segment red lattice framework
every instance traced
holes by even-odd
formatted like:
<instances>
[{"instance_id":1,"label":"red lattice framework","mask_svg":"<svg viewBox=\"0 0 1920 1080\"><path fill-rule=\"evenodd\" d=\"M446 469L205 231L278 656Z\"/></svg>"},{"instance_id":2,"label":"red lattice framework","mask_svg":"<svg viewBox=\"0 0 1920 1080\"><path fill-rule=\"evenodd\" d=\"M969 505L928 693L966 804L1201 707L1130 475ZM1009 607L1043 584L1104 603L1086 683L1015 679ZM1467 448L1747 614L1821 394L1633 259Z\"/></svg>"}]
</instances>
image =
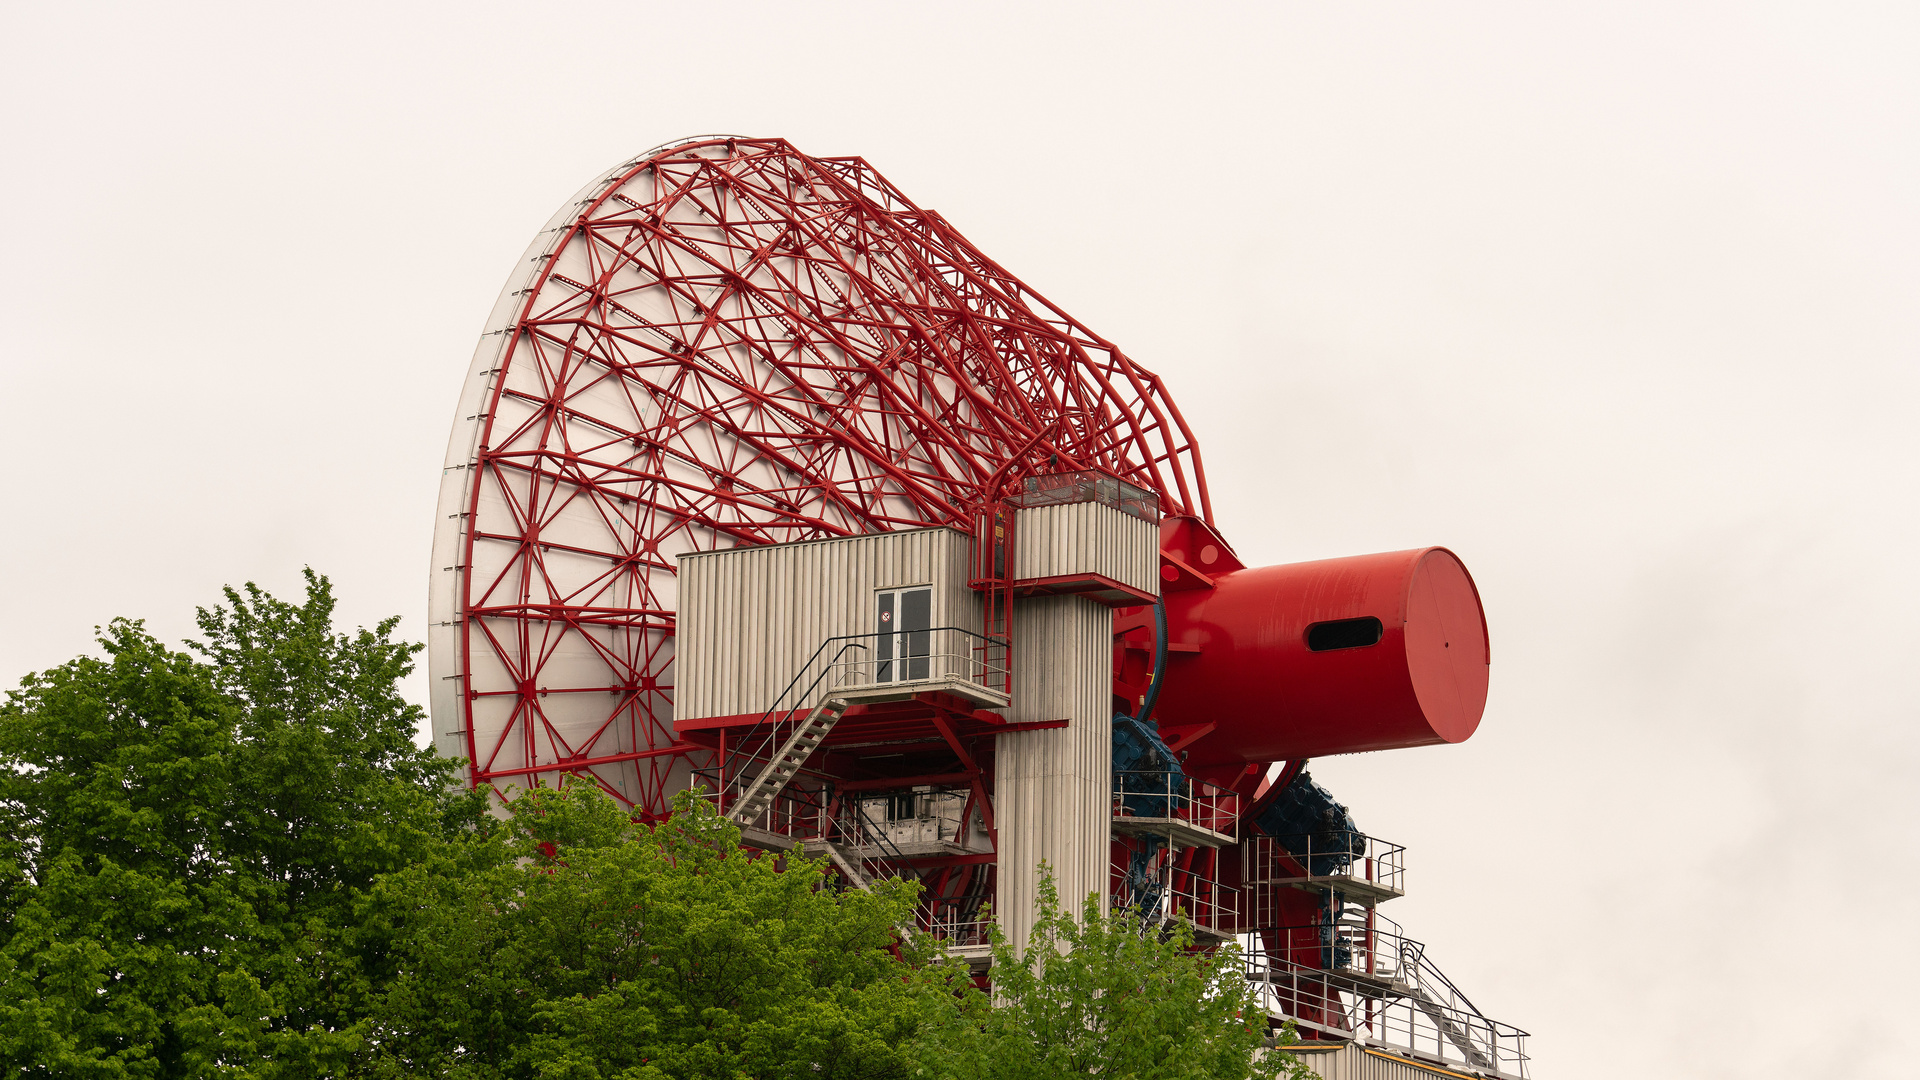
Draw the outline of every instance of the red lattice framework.
<instances>
[{"instance_id":1,"label":"red lattice framework","mask_svg":"<svg viewBox=\"0 0 1920 1080\"><path fill-rule=\"evenodd\" d=\"M676 553L937 525L967 527L991 477L1027 446L1036 468L1100 468L1159 494L1166 511L1212 518L1194 440L1157 379L978 252L937 214L917 208L860 158L808 158L780 139L710 138L670 146L607 173L557 219L504 305L474 367L473 413L455 429L438 550L456 557L435 618L451 633L436 642L435 667L460 719L441 746L472 759L471 781L522 787L588 777L644 815L661 813L708 751L675 740L671 719Z\"/></svg>"}]
</instances>

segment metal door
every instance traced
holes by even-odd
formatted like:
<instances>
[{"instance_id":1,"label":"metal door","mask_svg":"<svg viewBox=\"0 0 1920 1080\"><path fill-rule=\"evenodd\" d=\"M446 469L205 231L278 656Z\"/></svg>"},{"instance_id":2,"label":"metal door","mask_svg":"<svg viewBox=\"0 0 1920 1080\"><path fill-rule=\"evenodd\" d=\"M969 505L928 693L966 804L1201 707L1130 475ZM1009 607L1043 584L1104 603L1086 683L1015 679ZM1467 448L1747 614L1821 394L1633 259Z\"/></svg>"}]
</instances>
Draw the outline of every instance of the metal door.
<instances>
[{"instance_id":1,"label":"metal door","mask_svg":"<svg viewBox=\"0 0 1920 1080\"><path fill-rule=\"evenodd\" d=\"M875 681L882 683L926 680L930 677L931 627L931 587L882 590L876 593L876 616Z\"/></svg>"}]
</instances>

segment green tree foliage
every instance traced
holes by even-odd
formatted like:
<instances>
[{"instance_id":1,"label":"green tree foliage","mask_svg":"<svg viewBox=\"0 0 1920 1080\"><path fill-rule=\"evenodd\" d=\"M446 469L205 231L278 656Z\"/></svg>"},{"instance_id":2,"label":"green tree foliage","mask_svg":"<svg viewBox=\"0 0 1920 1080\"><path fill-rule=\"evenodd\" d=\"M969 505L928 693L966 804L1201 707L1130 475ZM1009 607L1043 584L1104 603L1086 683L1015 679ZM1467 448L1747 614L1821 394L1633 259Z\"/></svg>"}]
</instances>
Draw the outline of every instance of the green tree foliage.
<instances>
[{"instance_id":1,"label":"green tree foliage","mask_svg":"<svg viewBox=\"0 0 1920 1080\"><path fill-rule=\"evenodd\" d=\"M25 678L0 713L0 1060L10 1076L86 1077L303 1076L340 1069L357 1043L351 1028L391 976L385 944L356 927L355 897L381 875L416 863L476 826L483 804L448 785L451 764L413 745L421 711L401 698L394 683L409 671L419 646L391 640L396 619L350 635L330 629L334 601L327 580L308 571L304 603L287 604L250 585L199 616L202 659L164 647L137 622L116 619L98 637L104 651Z\"/></svg>"},{"instance_id":2,"label":"green tree foliage","mask_svg":"<svg viewBox=\"0 0 1920 1080\"><path fill-rule=\"evenodd\" d=\"M451 763L413 745L422 714L397 692L420 646L392 640L395 620L350 634L334 632L329 582L309 571L304 602L289 605L250 585L198 615L201 639L179 653L124 619L100 632L102 652L26 678L0 709L0 1071L21 1078L284 1078L345 1075L483 1080L802 1080L1272 1077L1297 1068L1288 1057L1249 1064L1266 1031L1228 954L1203 955L1126 915L1063 915L1049 885L1025 963L996 941L995 998L978 993L955 962L896 933L915 905L914 885L883 881L872 892L836 890L822 862L741 850L737 829L689 794L666 822L642 826L590 785L528 793L501 820L486 813L488 795L459 790Z\"/></svg>"},{"instance_id":3,"label":"green tree foliage","mask_svg":"<svg viewBox=\"0 0 1920 1080\"><path fill-rule=\"evenodd\" d=\"M895 927L909 916L917 897L910 884L882 881L871 893L828 889L823 863L741 850L737 827L685 792L668 821L643 827L593 788L576 786L561 792L537 791L515 801L510 828L468 852L464 866L422 866L391 876L376 889L370 910L405 941L406 970L376 1010L367 1036L378 1075L565 1080L654 1080L658 1078L879 1078L911 1075L910 1039L924 1014L952 997L938 970L918 972L898 955Z\"/></svg>"},{"instance_id":4,"label":"green tree foliage","mask_svg":"<svg viewBox=\"0 0 1920 1080\"><path fill-rule=\"evenodd\" d=\"M1270 1038L1265 1015L1241 973L1237 951L1230 945L1211 952L1194 952L1190 927L1149 922L1130 910L1102 914L1097 898L1088 896L1077 920L1061 905L1051 876L1042 878L1034 928L1022 951L996 931L993 942L993 996L970 990L952 1008L935 1014L919 1034L920 1073L935 1080L1103 1080L1237 1080L1311 1076L1303 1065L1285 1052L1258 1053Z\"/></svg>"}]
</instances>

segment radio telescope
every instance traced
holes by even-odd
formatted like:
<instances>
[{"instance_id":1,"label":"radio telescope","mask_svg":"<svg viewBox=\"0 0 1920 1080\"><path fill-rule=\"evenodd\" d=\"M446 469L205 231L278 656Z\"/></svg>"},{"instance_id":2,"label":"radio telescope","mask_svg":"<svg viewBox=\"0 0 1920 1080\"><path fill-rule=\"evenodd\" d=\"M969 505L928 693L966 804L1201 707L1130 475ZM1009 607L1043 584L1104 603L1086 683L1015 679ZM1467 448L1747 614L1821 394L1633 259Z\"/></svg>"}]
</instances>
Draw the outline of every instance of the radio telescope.
<instances>
[{"instance_id":1,"label":"radio telescope","mask_svg":"<svg viewBox=\"0 0 1920 1080\"><path fill-rule=\"evenodd\" d=\"M661 814L709 752L674 738L675 556L682 552L949 524L971 529L969 509L1017 455L1059 470L1096 468L1158 495L1164 512L1212 519L1197 446L1156 377L982 255L935 212L918 208L861 158L810 158L783 140L711 136L665 145L607 171L565 204L540 232L500 294L470 366L445 463L434 546L429 657L436 747L470 762L468 780L502 789L591 780L644 818Z\"/></svg>"},{"instance_id":2,"label":"radio telescope","mask_svg":"<svg viewBox=\"0 0 1920 1080\"><path fill-rule=\"evenodd\" d=\"M697 786L751 847L824 856L840 889L898 874L922 885L911 925L990 978L993 929L1023 942L1043 873L1061 892L1188 926L1198 943L1240 938L1264 1011L1354 1067L1384 1045L1414 1063L1526 1080L1525 1032L1484 1016L1378 906L1404 895L1404 848L1361 831L1348 810L1304 771L1308 758L1463 741L1476 731L1487 699L1490 645L1477 587L1456 555L1438 547L1248 568L1216 529L1194 438L1157 379L980 253L937 214L917 207L860 158L810 158L782 140L711 137L670 144L607 171L563 207L540 233L497 300L463 388L439 498L429 636L436 746L494 792L590 783L648 822L669 813L676 793Z\"/></svg>"}]
</instances>

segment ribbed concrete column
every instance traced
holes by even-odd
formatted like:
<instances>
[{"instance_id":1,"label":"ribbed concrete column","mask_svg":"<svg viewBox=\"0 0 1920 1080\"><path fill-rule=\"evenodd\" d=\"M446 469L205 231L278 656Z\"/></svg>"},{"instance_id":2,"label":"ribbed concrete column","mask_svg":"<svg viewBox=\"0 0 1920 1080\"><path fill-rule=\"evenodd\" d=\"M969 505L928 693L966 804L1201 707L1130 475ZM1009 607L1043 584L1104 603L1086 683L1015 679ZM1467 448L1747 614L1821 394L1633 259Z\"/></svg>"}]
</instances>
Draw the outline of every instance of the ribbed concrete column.
<instances>
[{"instance_id":1,"label":"ribbed concrete column","mask_svg":"<svg viewBox=\"0 0 1920 1080\"><path fill-rule=\"evenodd\" d=\"M1108 608L1078 597L1064 596L1018 600L1013 607L1014 682L1009 721L1070 720L1066 728L1002 735L997 740L994 804L998 839L996 917L1012 942L1022 947L1031 928L1041 859L1051 865L1063 905L1076 914L1090 891L1106 906L1110 821L1112 614Z\"/></svg>"}]
</instances>

